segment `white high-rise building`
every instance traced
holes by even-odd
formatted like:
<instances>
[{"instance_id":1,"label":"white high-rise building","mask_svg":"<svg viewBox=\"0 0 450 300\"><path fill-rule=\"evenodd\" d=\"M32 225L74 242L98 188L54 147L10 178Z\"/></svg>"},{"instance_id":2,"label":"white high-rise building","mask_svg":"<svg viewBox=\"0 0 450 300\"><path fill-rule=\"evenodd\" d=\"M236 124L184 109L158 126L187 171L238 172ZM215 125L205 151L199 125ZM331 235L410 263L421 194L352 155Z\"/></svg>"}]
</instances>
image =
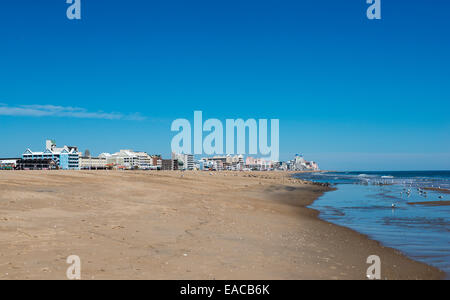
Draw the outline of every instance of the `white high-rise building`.
<instances>
[{"instance_id":1,"label":"white high-rise building","mask_svg":"<svg viewBox=\"0 0 450 300\"><path fill-rule=\"evenodd\" d=\"M300 170L298 171L305 170L307 167L306 162L302 155L298 155L298 153L295 157L294 162L294 170Z\"/></svg>"},{"instance_id":2,"label":"white high-rise building","mask_svg":"<svg viewBox=\"0 0 450 300\"><path fill-rule=\"evenodd\" d=\"M181 169L188 170L193 170L194 168L194 156L191 154L180 154L172 152L172 159L177 159L178 161L183 163L183 168Z\"/></svg>"}]
</instances>

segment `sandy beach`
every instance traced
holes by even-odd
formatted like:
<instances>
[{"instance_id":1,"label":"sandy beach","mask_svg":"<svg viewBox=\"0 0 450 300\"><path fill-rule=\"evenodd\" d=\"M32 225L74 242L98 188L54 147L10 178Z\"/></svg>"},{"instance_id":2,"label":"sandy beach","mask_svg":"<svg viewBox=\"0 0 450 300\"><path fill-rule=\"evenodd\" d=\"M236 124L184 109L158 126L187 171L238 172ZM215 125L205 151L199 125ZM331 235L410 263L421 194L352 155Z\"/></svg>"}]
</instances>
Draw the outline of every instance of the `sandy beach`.
<instances>
[{"instance_id":1,"label":"sandy beach","mask_svg":"<svg viewBox=\"0 0 450 300\"><path fill-rule=\"evenodd\" d=\"M396 251L353 231L318 219L317 212L306 207L330 188L300 182L281 172L262 172L258 173L230 172L211 173L207 172L79 171L0 171L0 279L66 279L67 256L78 255L81 259L83 279L366 279L367 256L378 255L382 261L381 273L383 279L440 279L445 275L435 268L411 260Z\"/></svg>"}]
</instances>

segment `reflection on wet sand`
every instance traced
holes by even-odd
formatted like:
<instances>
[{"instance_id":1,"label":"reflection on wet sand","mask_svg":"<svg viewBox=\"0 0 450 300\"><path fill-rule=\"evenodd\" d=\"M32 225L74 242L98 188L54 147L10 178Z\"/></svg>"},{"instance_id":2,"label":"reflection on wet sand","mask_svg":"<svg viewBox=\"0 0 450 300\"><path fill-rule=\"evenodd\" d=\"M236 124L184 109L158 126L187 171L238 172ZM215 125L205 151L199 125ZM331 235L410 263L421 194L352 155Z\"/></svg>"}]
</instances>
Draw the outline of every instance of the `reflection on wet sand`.
<instances>
[{"instance_id":1,"label":"reflection on wet sand","mask_svg":"<svg viewBox=\"0 0 450 300\"><path fill-rule=\"evenodd\" d=\"M406 204L413 205L417 205L434 206L448 206L450 205L450 201L428 201L426 202L409 202Z\"/></svg>"},{"instance_id":2,"label":"reflection on wet sand","mask_svg":"<svg viewBox=\"0 0 450 300\"><path fill-rule=\"evenodd\" d=\"M431 187L426 187L422 189L432 191L434 191L446 194L450 194L450 189L439 188Z\"/></svg>"}]
</instances>

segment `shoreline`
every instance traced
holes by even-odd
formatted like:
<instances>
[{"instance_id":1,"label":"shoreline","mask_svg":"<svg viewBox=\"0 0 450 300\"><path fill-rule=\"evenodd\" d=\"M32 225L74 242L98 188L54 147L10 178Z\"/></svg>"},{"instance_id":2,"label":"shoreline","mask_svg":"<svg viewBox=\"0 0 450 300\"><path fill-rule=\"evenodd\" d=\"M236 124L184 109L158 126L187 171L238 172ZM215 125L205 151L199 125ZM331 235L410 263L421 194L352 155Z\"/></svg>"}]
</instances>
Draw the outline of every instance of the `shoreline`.
<instances>
[{"instance_id":1,"label":"shoreline","mask_svg":"<svg viewBox=\"0 0 450 300\"><path fill-rule=\"evenodd\" d=\"M435 268L410 259L394 249L388 248L353 230L323 221L318 217L319 211L306 207L331 188L312 184L306 184L284 172L221 172L212 174L205 172L76 171L0 171L0 178L0 247L0 279L64 279L67 266L65 259L70 255L79 255L82 261L82 279L359 279L366 279L367 257L374 254L379 255L382 262L382 279L443 279L445 274Z\"/></svg>"},{"instance_id":2,"label":"shoreline","mask_svg":"<svg viewBox=\"0 0 450 300\"><path fill-rule=\"evenodd\" d=\"M348 230L352 232L369 241L374 242L381 248L387 251L391 251L391 254L398 255L411 261L411 262L421 264L429 268L434 269L437 273L436 272L437 277L427 278L419 278L422 279L436 279L443 280L447 278L447 274L443 271L436 267L416 260L410 257L398 249L386 246L380 241L373 239L366 234L357 231L349 227L332 223L323 219L319 218L320 211L316 209L305 207L305 208L310 210L314 212L315 216L318 220L338 227L344 230ZM332 192L338 189L338 187L334 187L329 190L324 192L325 193ZM311 202L308 206L313 204L317 200L321 197L319 196ZM417 204L418 205L424 203L408 203L409 205L413 205ZM405 279L401 277L396 279ZM439 203L443 201L435 201ZM298 174L303 172L297 172ZM316 182L308 181L314 183ZM396 267L396 265L391 265ZM407 279L412 279L408 277ZM438 272L440 275L437 275Z\"/></svg>"}]
</instances>

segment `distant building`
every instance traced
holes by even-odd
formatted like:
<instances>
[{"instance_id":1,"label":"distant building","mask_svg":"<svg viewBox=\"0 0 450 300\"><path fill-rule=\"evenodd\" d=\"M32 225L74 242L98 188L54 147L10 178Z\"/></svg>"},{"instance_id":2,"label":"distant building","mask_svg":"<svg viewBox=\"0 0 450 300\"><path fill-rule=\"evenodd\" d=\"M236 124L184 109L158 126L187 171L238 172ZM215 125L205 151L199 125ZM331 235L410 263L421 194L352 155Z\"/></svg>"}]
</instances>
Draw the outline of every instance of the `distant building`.
<instances>
[{"instance_id":1,"label":"distant building","mask_svg":"<svg viewBox=\"0 0 450 300\"><path fill-rule=\"evenodd\" d=\"M304 159L303 155L301 155L297 154L294 159L288 163L288 168L289 170L298 171L316 171L320 170L318 165L317 163L313 161L309 162Z\"/></svg>"},{"instance_id":2,"label":"distant building","mask_svg":"<svg viewBox=\"0 0 450 300\"><path fill-rule=\"evenodd\" d=\"M227 163L227 157L225 156L216 156L212 157L204 158L206 160L210 161L217 162L219 161L223 163Z\"/></svg>"},{"instance_id":3,"label":"distant building","mask_svg":"<svg viewBox=\"0 0 450 300\"><path fill-rule=\"evenodd\" d=\"M28 148L22 155L22 159L30 162L36 160L53 160L59 169L68 170L79 170L79 160L80 154L77 147L69 146L65 146L61 148L57 148L55 142L47 139L46 144L46 148L44 152L34 152Z\"/></svg>"},{"instance_id":4,"label":"distant building","mask_svg":"<svg viewBox=\"0 0 450 300\"><path fill-rule=\"evenodd\" d=\"M278 165L278 162L274 162L272 161L259 158L247 157L245 164L247 169L259 171L273 170L276 165Z\"/></svg>"},{"instance_id":5,"label":"distant building","mask_svg":"<svg viewBox=\"0 0 450 300\"><path fill-rule=\"evenodd\" d=\"M19 170L54 170L59 169L59 166L58 166L56 161L52 159L45 159L40 158L36 159L21 159L17 161L16 169Z\"/></svg>"},{"instance_id":6,"label":"distant building","mask_svg":"<svg viewBox=\"0 0 450 300\"><path fill-rule=\"evenodd\" d=\"M200 159L195 165L195 169L198 170L202 171L205 170L205 161L202 159Z\"/></svg>"},{"instance_id":7,"label":"distant building","mask_svg":"<svg viewBox=\"0 0 450 300\"><path fill-rule=\"evenodd\" d=\"M21 158L0 158L0 170L13 170L15 169L17 165L17 161L21 160L19 159Z\"/></svg>"},{"instance_id":8,"label":"distant building","mask_svg":"<svg viewBox=\"0 0 450 300\"><path fill-rule=\"evenodd\" d=\"M307 170L319 171L320 170L318 164L316 162L312 161L311 162L307 162Z\"/></svg>"},{"instance_id":9,"label":"distant building","mask_svg":"<svg viewBox=\"0 0 450 300\"><path fill-rule=\"evenodd\" d=\"M191 154L178 154L174 152L172 154L172 159L175 159L182 163L183 167L181 168L184 170L194 170L194 156Z\"/></svg>"},{"instance_id":10,"label":"distant building","mask_svg":"<svg viewBox=\"0 0 450 300\"><path fill-rule=\"evenodd\" d=\"M161 155L150 155L152 162L152 169L161 169L162 162L162 158Z\"/></svg>"},{"instance_id":11,"label":"distant building","mask_svg":"<svg viewBox=\"0 0 450 300\"><path fill-rule=\"evenodd\" d=\"M303 156L303 155L296 154L296 155L294 159L293 165L294 169L295 170L299 171L306 170L307 166L306 167L306 162Z\"/></svg>"},{"instance_id":12,"label":"distant building","mask_svg":"<svg viewBox=\"0 0 450 300\"><path fill-rule=\"evenodd\" d=\"M145 152L135 152L138 158L138 163L139 169L146 170L152 169L153 164L153 160L151 156Z\"/></svg>"},{"instance_id":13,"label":"distant building","mask_svg":"<svg viewBox=\"0 0 450 300\"><path fill-rule=\"evenodd\" d=\"M118 152L113 154L105 153L100 154L98 158L106 159L106 163L108 167L118 169L138 169L147 170L156 168L154 159L150 155L145 152L136 152L132 150L121 150Z\"/></svg>"},{"instance_id":14,"label":"distant building","mask_svg":"<svg viewBox=\"0 0 450 300\"><path fill-rule=\"evenodd\" d=\"M216 156L212 157L207 157L202 159L204 162L204 169L208 170L219 171L225 170L229 168L228 167L229 165L231 169L231 158L226 156Z\"/></svg>"},{"instance_id":15,"label":"distant building","mask_svg":"<svg viewBox=\"0 0 450 300\"><path fill-rule=\"evenodd\" d=\"M174 159L162 159L161 162L161 170L170 170L168 171L178 170L178 160Z\"/></svg>"},{"instance_id":16,"label":"distant building","mask_svg":"<svg viewBox=\"0 0 450 300\"><path fill-rule=\"evenodd\" d=\"M108 159L107 157L108 164L111 164L118 168L126 169L130 169L139 168L139 157L131 150L120 150L119 152L112 154Z\"/></svg>"},{"instance_id":17,"label":"distant building","mask_svg":"<svg viewBox=\"0 0 450 300\"><path fill-rule=\"evenodd\" d=\"M200 170L208 170L219 171L223 170L234 171L239 171L245 169L244 155L233 155L235 156L229 155L224 156L204 157L199 160L196 165L196 168Z\"/></svg>"},{"instance_id":18,"label":"distant building","mask_svg":"<svg viewBox=\"0 0 450 300\"><path fill-rule=\"evenodd\" d=\"M80 169L85 170L102 170L107 169L107 162L106 158L100 157L80 157L79 160Z\"/></svg>"},{"instance_id":19,"label":"distant building","mask_svg":"<svg viewBox=\"0 0 450 300\"><path fill-rule=\"evenodd\" d=\"M236 156L227 155L227 160L225 164L224 165L224 169L234 171L243 170L245 166L244 159L243 155L234 155Z\"/></svg>"}]
</instances>

